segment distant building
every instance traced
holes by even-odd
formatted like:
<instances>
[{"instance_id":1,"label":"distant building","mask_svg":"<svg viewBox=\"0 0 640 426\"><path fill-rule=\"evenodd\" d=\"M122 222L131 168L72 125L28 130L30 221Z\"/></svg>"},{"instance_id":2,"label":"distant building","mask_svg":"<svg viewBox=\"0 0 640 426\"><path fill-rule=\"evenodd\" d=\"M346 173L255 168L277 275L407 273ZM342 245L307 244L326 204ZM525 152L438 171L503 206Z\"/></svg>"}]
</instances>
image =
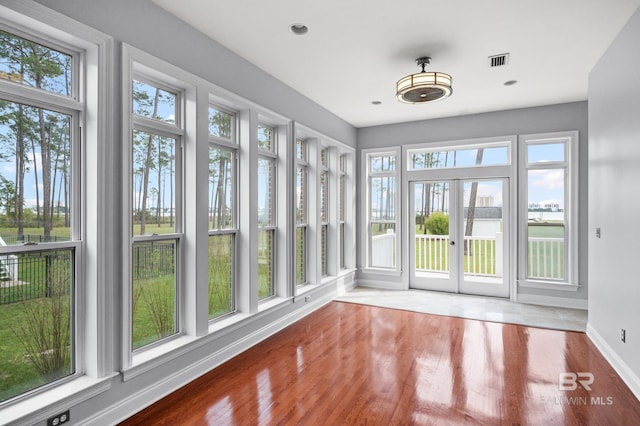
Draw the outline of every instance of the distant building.
<instances>
[{"instance_id":1,"label":"distant building","mask_svg":"<svg viewBox=\"0 0 640 426\"><path fill-rule=\"evenodd\" d=\"M494 205L494 197L490 195L488 196L478 196L476 199L476 207L493 207Z\"/></svg>"}]
</instances>

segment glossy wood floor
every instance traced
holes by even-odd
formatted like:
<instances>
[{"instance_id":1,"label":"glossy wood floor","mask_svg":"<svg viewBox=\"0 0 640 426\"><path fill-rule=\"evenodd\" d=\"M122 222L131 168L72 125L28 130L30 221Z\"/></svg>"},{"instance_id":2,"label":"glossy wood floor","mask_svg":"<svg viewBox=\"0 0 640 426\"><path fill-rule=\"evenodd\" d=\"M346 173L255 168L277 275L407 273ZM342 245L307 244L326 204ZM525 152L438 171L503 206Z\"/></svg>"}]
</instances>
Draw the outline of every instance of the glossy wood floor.
<instances>
[{"instance_id":1,"label":"glossy wood floor","mask_svg":"<svg viewBox=\"0 0 640 426\"><path fill-rule=\"evenodd\" d=\"M537 425L640 425L640 403L583 333L558 331L470 320L338 302L333 302L165 398L123 423L127 425L226 425L285 424L326 425L348 424L385 425L423 424L430 425L476 424ZM582 387L572 391L559 391L559 374L565 372L590 372L595 376L589 392ZM564 385L571 387L571 379Z\"/></svg>"}]
</instances>

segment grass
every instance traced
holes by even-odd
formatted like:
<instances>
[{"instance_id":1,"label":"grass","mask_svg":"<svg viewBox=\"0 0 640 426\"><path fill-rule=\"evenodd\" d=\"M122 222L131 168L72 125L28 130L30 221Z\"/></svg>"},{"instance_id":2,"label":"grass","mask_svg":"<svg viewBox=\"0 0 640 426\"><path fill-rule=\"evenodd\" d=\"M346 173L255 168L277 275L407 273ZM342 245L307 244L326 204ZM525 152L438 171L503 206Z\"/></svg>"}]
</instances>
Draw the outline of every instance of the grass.
<instances>
[{"instance_id":1,"label":"grass","mask_svg":"<svg viewBox=\"0 0 640 426\"><path fill-rule=\"evenodd\" d=\"M6 400L47 383L47 380L38 373L29 360L29 356L16 332L25 321L25 312L32 306L45 299L43 286L38 286L34 280L34 274L41 274L43 260L36 259L37 265L26 266L24 262L19 263L19 277L26 284L0 289L0 299L4 302L13 301L22 294L33 292L35 299L0 305L0 401ZM138 290L135 305L135 320L132 328L133 336L133 347L139 348L176 331L175 312L175 279L173 273L160 276L136 280L135 286ZM233 235L213 236L209 240L209 317L213 318L232 312L234 308L231 287L232 280L231 255L233 248ZM16 234L17 228L0 228L0 235L8 236ZM42 235L42 228L25 228L25 234ZM61 237L69 235L68 230L57 229L51 234ZM262 295L266 291L264 285L261 289ZM147 230L153 229L149 225Z\"/></svg>"},{"instance_id":2,"label":"grass","mask_svg":"<svg viewBox=\"0 0 640 426\"><path fill-rule=\"evenodd\" d=\"M20 302L12 304L0 306L0 355L0 401L3 401L38 386L45 384L46 380L41 376L29 361L28 356L21 342L16 333L24 319L25 304L34 302Z\"/></svg>"}]
</instances>

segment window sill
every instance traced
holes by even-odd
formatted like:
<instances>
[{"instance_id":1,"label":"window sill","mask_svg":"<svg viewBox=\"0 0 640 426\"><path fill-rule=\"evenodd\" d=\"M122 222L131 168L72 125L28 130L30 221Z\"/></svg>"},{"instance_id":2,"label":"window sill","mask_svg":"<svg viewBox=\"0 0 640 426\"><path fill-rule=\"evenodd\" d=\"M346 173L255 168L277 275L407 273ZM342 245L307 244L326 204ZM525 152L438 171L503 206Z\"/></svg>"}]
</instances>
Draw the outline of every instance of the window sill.
<instances>
[{"instance_id":1,"label":"window sill","mask_svg":"<svg viewBox=\"0 0 640 426\"><path fill-rule=\"evenodd\" d=\"M307 285L297 287L296 290L296 295L294 298L294 303L297 303L301 297L305 294L310 292L320 287L320 285L316 284L305 284Z\"/></svg>"},{"instance_id":2,"label":"window sill","mask_svg":"<svg viewBox=\"0 0 640 426\"><path fill-rule=\"evenodd\" d=\"M34 424L46 421L47 418L57 414L64 407L75 406L110 389L111 385L111 379L118 374L113 375L98 379L92 378L85 375L71 380L67 382L10 405L0 410L0 415L3 424L7 423L26 424Z\"/></svg>"},{"instance_id":3,"label":"window sill","mask_svg":"<svg viewBox=\"0 0 640 426\"><path fill-rule=\"evenodd\" d=\"M368 267L364 268L360 268L360 273L367 274L386 275L391 276L400 276L402 275L402 271L395 269L383 268Z\"/></svg>"},{"instance_id":4,"label":"window sill","mask_svg":"<svg viewBox=\"0 0 640 426\"><path fill-rule=\"evenodd\" d=\"M236 312L228 315L223 318L211 320L209 324L208 331L209 335L217 333L231 328L235 325L250 317L250 315L245 313L240 313Z\"/></svg>"},{"instance_id":5,"label":"window sill","mask_svg":"<svg viewBox=\"0 0 640 426\"><path fill-rule=\"evenodd\" d=\"M188 351L188 345L200 337L183 335L172 339L155 347L140 352L133 355L132 364L131 366L121 371L123 381L127 381L139 375L151 370L168 361L176 358Z\"/></svg>"},{"instance_id":6,"label":"window sill","mask_svg":"<svg viewBox=\"0 0 640 426\"><path fill-rule=\"evenodd\" d=\"M283 304L288 302L292 299L288 298L280 297L276 296L268 299L262 302L259 302L258 307L258 312L263 312L281 304Z\"/></svg>"},{"instance_id":7,"label":"window sill","mask_svg":"<svg viewBox=\"0 0 640 426\"><path fill-rule=\"evenodd\" d=\"M578 284L563 283L559 282L542 281L522 280L518 280L518 287L534 288L561 291L577 292L581 286Z\"/></svg>"}]
</instances>

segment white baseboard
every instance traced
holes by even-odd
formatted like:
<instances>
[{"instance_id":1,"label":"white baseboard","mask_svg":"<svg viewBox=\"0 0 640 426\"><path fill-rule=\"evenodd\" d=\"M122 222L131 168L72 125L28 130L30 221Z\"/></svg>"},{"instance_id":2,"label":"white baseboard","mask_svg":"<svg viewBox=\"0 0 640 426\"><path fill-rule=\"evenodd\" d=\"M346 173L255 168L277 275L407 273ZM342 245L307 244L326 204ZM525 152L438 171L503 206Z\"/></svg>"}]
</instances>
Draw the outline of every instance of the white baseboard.
<instances>
[{"instance_id":1,"label":"white baseboard","mask_svg":"<svg viewBox=\"0 0 640 426\"><path fill-rule=\"evenodd\" d=\"M379 289L386 290L407 290L404 283L398 282L378 280L358 278L355 282L355 287L362 287Z\"/></svg>"},{"instance_id":2,"label":"white baseboard","mask_svg":"<svg viewBox=\"0 0 640 426\"><path fill-rule=\"evenodd\" d=\"M150 386L145 388L128 398L97 413L91 417L83 420L78 424L87 425L109 425L123 421L178 389L269 337L306 316L332 300L337 294L335 290L321 297L314 297L313 301L305 304L299 309L281 318L219 350L191 365L162 380L156 381Z\"/></svg>"},{"instance_id":3,"label":"white baseboard","mask_svg":"<svg viewBox=\"0 0 640 426\"><path fill-rule=\"evenodd\" d=\"M531 304L556 307L577 309L586 310L588 309L588 301L585 299L575 299L571 298L547 296L526 294L517 294L517 302Z\"/></svg>"},{"instance_id":4,"label":"white baseboard","mask_svg":"<svg viewBox=\"0 0 640 426\"><path fill-rule=\"evenodd\" d=\"M639 401L640 399L640 378L631 369L619 356L615 351L605 340L589 322L587 325L587 335L618 374L627 385Z\"/></svg>"}]
</instances>

